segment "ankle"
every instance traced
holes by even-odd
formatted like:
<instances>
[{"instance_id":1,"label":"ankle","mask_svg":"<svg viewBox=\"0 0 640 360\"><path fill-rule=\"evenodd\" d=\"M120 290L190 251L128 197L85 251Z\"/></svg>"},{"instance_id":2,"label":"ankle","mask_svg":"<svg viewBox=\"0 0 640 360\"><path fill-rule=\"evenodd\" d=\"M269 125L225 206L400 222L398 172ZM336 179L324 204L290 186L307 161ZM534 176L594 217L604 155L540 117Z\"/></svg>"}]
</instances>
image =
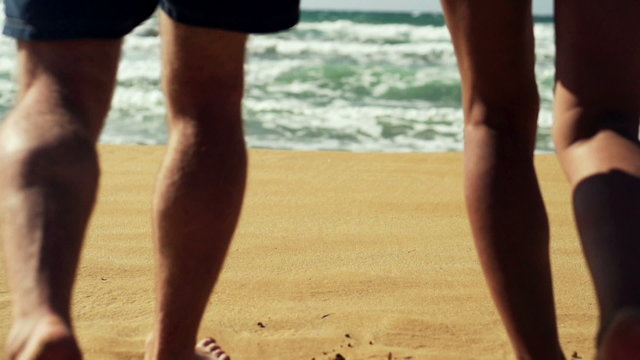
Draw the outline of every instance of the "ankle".
<instances>
[{"instance_id":1,"label":"ankle","mask_svg":"<svg viewBox=\"0 0 640 360\"><path fill-rule=\"evenodd\" d=\"M534 351L516 352L516 359L521 360L567 360L559 344L557 346L553 347L544 348L542 347L534 349Z\"/></svg>"},{"instance_id":2,"label":"ankle","mask_svg":"<svg viewBox=\"0 0 640 360\"><path fill-rule=\"evenodd\" d=\"M526 355L518 354L515 359L522 360L566 360L566 358L562 352L557 352L551 355L547 354L548 355Z\"/></svg>"},{"instance_id":3,"label":"ankle","mask_svg":"<svg viewBox=\"0 0 640 360\"><path fill-rule=\"evenodd\" d=\"M566 360L566 358L563 353L558 353L560 354L549 356L535 356L521 355L517 355L516 358L518 360Z\"/></svg>"},{"instance_id":4,"label":"ankle","mask_svg":"<svg viewBox=\"0 0 640 360\"><path fill-rule=\"evenodd\" d=\"M184 346L180 346L177 341L160 341L158 336L155 333L151 333L147 338L146 343L145 360L165 360L188 359L192 359L193 357L195 344L188 344Z\"/></svg>"}]
</instances>

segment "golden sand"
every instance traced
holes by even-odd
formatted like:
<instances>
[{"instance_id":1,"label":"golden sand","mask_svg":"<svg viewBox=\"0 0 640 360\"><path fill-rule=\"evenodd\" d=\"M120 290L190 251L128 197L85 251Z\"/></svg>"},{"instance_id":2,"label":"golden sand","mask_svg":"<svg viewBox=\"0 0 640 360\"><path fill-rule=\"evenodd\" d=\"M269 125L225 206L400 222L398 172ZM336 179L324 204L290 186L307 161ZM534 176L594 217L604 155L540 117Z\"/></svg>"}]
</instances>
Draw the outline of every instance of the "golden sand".
<instances>
[{"instance_id":1,"label":"golden sand","mask_svg":"<svg viewBox=\"0 0 640 360\"><path fill-rule=\"evenodd\" d=\"M371 154L254 150L250 154L250 179L241 221L201 329L201 336L213 335L235 360L295 360L348 359L426 359L513 359L508 341L489 296L473 248L464 209L462 190L462 155L458 153L430 154ZM142 359L142 350L153 316L153 284L150 221L152 187L164 149L160 147L122 146L101 146L103 176L99 200L89 229L75 292L74 309L77 332L87 360L118 359ZM538 155L536 160L552 229L552 247L558 317L562 343L569 359L575 351L583 360L593 357L593 336L597 320L595 300L572 220L569 188L553 155ZM4 268L0 272L0 338L6 338L10 313Z\"/></svg>"}]
</instances>

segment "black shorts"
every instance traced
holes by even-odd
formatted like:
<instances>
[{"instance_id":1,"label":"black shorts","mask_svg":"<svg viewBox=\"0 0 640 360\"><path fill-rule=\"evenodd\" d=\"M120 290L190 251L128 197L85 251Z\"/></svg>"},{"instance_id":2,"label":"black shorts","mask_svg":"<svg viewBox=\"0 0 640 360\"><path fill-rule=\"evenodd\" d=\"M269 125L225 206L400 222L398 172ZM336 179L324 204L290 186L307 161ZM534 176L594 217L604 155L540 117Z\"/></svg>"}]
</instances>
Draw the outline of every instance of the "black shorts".
<instances>
[{"instance_id":1,"label":"black shorts","mask_svg":"<svg viewBox=\"0 0 640 360\"><path fill-rule=\"evenodd\" d=\"M284 30L293 26L299 21L299 0L4 0L6 19L3 33L14 38L26 40L62 40L96 38L121 38L153 14L158 5L173 19L183 24L248 33L266 33Z\"/></svg>"}]
</instances>

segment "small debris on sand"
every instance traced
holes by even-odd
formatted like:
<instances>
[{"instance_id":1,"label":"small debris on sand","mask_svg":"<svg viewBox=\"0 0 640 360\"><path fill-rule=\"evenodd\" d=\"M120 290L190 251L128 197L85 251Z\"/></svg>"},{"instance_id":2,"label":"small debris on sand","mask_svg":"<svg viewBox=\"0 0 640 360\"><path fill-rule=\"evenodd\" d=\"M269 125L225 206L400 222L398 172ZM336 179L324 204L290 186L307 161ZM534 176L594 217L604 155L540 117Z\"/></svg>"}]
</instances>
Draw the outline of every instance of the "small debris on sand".
<instances>
[{"instance_id":1,"label":"small debris on sand","mask_svg":"<svg viewBox=\"0 0 640 360\"><path fill-rule=\"evenodd\" d=\"M265 328L266 327L262 322L258 322L257 325L257 326L261 328Z\"/></svg>"},{"instance_id":2,"label":"small debris on sand","mask_svg":"<svg viewBox=\"0 0 640 360\"><path fill-rule=\"evenodd\" d=\"M345 333L345 337L347 338L351 338L351 335L347 333L346 335Z\"/></svg>"},{"instance_id":3,"label":"small debris on sand","mask_svg":"<svg viewBox=\"0 0 640 360\"><path fill-rule=\"evenodd\" d=\"M324 319L330 316L332 314L326 314L322 316L321 319Z\"/></svg>"},{"instance_id":4,"label":"small debris on sand","mask_svg":"<svg viewBox=\"0 0 640 360\"><path fill-rule=\"evenodd\" d=\"M339 352L337 355L336 353L335 360L346 360Z\"/></svg>"}]
</instances>

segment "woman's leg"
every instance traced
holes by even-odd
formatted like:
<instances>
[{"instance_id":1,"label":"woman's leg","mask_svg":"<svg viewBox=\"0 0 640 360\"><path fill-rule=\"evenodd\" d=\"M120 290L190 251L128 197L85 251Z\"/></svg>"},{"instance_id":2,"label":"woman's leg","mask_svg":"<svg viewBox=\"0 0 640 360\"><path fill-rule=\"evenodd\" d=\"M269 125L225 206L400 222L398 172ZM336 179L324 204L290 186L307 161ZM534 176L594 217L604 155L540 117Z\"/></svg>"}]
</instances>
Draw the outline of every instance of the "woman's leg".
<instances>
[{"instance_id":1,"label":"woman's leg","mask_svg":"<svg viewBox=\"0 0 640 360\"><path fill-rule=\"evenodd\" d=\"M556 6L557 28L557 75L554 137L560 160L573 189L573 199L576 221L583 247L593 278L599 302L601 319L598 341L601 348L600 355L601 359L625 359L640 358L640 280L640 227L636 226L640 215L640 147L638 143L638 121L640 114L640 22L636 19L640 11L640 3L630 0L605 2L589 0L558 0Z\"/></svg>"},{"instance_id":2,"label":"woman's leg","mask_svg":"<svg viewBox=\"0 0 640 360\"><path fill-rule=\"evenodd\" d=\"M501 0L479 1L457 0L442 0L446 16L456 50L462 79L465 120L465 186L468 212L478 254L495 302L519 359L563 359L557 333L548 249L549 235L547 218L534 169L533 159L539 102L534 73L534 41L530 1Z\"/></svg>"}]
</instances>

